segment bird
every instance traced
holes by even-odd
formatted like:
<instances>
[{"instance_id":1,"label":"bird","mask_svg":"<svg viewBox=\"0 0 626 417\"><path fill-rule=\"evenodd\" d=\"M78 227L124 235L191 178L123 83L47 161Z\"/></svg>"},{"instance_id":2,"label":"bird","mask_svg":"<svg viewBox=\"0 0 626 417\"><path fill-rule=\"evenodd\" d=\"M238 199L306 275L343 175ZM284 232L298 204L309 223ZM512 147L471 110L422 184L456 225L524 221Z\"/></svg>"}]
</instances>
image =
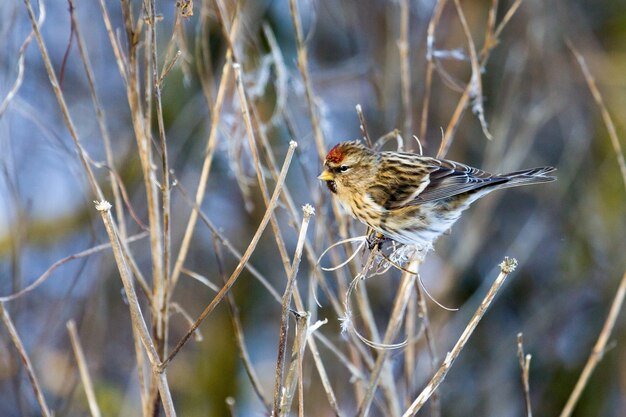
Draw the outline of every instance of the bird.
<instances>
[{"instance_id":1,"label":"bird","mask_svg":"<svg viewBox=\"0 0 626 417\"><path fill-rule=\"evenodd\" d=\"M494 174L453 161L424 156L409 152L375 151L357 140L341 142L332 148L325 157L323 170L318 179L324 181L329 189L353 217L370 227L383 240L392 240L405 245L413 245L420 249L430 248L436 239L450 228L472 203L495 190L554 181L556 177L548 176L557 169L550 166L528 169L502 174Z\"/></svg>"}]
</instances>

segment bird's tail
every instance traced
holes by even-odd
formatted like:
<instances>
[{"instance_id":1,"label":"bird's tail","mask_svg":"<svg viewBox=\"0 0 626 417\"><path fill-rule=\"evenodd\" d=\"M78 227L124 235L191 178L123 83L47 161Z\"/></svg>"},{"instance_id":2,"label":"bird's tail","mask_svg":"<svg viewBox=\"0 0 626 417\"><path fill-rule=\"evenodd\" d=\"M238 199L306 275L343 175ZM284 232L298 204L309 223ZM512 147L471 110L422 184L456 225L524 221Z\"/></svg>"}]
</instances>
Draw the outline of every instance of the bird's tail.
<instances>
[{"instance_id":1,"label":"bird's tail","mask_svg":"<svg viewBox=\"0 0 626 417\"><path fill-rule=\"evenodd\" d=\"M509 180L501 184L499 188L507 188L525 185L556 181L556 177L547 175L557 170L556 168L548 166L537 168L527 169L506 174L498 175Z\"/></svg>"}]
</instances>

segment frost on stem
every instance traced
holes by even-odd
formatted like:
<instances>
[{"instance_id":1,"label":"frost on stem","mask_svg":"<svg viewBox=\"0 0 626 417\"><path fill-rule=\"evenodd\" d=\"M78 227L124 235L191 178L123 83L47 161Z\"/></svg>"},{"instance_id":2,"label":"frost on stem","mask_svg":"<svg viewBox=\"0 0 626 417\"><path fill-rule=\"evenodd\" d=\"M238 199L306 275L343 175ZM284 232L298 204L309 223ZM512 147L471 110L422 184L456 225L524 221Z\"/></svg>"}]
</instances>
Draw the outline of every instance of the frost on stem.
<instances>
[{"instance_id":1,"label":"frost on stem","mask_svg":"<svg viewBox=\"0 0 626 417\"><path fill-rule=\"evenodd\" d=\"M309 204L305 204L302 208L304 215L305 218L308 218L314 215L315 215L315 209Z\"/></svg>"},{"instance_id":2,"label":"frost on stem","mask_svg":"<svg viewBox=\"0 0 626 417\"><path fill-rule=\"evenodd\" d=\"M513 272L516 268L518 263L516 259L514 258L505 257L503 261L499 266L500 266L502 272L509 274Z\"/></svg>"},{"instance_id":3,"label":"frost on stem","mask_svg":"<svg viewBox=\"0 0 626 417\"><path fill-rule=\"evenodd\" d=\"M112 206L109 202L105 200L100 200L102 201L94 201L96 210L103 212L110 211L110 210Z\"/></svg>"}]
</instances>

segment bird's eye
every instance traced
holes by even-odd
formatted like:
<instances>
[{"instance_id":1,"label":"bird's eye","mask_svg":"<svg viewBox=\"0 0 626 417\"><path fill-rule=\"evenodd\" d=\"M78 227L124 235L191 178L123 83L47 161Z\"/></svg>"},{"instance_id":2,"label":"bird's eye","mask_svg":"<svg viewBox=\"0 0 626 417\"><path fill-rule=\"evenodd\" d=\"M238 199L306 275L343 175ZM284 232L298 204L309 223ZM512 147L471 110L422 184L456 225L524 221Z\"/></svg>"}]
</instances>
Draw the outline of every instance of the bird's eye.
<instances>
[{"instance_id":1,"label":"bird's eye","mask_svg":"<svg viewBox=\"0 0 626 417\"><path fill-rule=\"evenodd\" d=\"M339 167L339 171L342 172L346 172L349 168L350 167L346 165L342 165Z\"/></svg>"}]
</instances>

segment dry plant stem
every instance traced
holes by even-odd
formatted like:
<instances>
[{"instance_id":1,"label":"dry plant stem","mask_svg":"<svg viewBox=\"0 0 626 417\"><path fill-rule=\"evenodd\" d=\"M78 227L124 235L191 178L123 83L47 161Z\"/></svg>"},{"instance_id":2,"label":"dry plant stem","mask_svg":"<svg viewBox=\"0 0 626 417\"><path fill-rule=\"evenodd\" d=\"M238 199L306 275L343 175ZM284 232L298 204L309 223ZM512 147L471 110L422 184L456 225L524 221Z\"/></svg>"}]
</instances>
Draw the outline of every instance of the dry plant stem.
<instances>
[{"instance_id":1,"label":"dry plant stem","mask_svg":"<svg viewBox=\"0 0 626 417\"><path fill-rule=\"evenodd\" d=\"M241 68L236 62L233 66L236 77L236 81L245 124L247 129L249 145L254 159L258 182L264 199L268 208L267 189L263 178L263 174L256 149L256 142L253 128L245 92L240 74ZM308 344L310 348L324 388L331 406L337 415L340 413L338 407L336 399L317 349L314 338L308 338ZM276 242L279 249L285 270L289 275L289 261L284 242L279 227L273 216L270 216L270 218ZM297 309L302 311L304 307L298 290L296 286L293 296L295 304ZM224 28L225 24L223 8L222 2L218 0L217 5L218 14ZM234 51L231 44L230 49ZM234 54L233 57L236 61Z\"/></svg>"},{"instance_id":2,"label":"dry plant stem","mask_svg":"<svg viewBox=\"0 0 626 417\"><path fill-rule=\"evenodd\" d=\"M419 313L422 320L422 326L424 330L424 336L426 340L431 366L431 372L434 374L437 368L438 359L437 350L435 345L435 341L431 326L425 297L424 296L424 291L419 283L416 283L415 287L416 289ZM431 406L431 417L437 417L441 415L441 411L439 397L439 395L436 391L432 393L430 400Z\"/></svg>"},{"instance_id":3,"label":"dry plant stem","mask_svg":"<svg viewBox=\"0 0 626 417\"><path fill-rule=\"evenodd\" d=\"M168 155L162 107L161 90L158 68L156 29L156 11L155 0L150 0L150 17L149 32L151 41L152 83L156 105L156 110L158 129L161 148L161 159L162 177L161 182L162 210L163 224L162 235L163 239L162 252L162 273L158 275L159 281L154 276L153 285L154 298L153 303L153 312L155 319L157 331L157 347L161 358L167 354L167 343L169 308L168 296L169 282L171 236L170 225L170 179Z\"/></svg>"},{"instance_id":4,"label":"dry plant stem","mask_svg":"<svg viewBox=\"0 0 626 417\"><path fill-rule=\"evenodd\" d=\"M482 87L481 72L482 67L480 66L474 42L472 38L470 29L465 17L464 13L459 0L453 0L467 40L470 57L470 61L472 70L472 75L469 85L471 86L470 97L473 101L472 106L472 110L480 122L483 132L487 139L492 140L493 138L488 129L484 114ZM487 42L491 39L487 38Z\"/></svg>"},{"instance_id":5,"label":"dry plant stem","mask_svg":"<svg viewBox=\"0 0 626 417\"><path fill-rule=\"evenodd\" d=\"M231 417L237 417L236 408L235 409L236 403L234 398L229 396L230 397L227 397L225 401L228 407L229 411Z\"/></svg>"},{"instance_id":6,"label":"dry plant stem","mask_svg":"<svg viewBox=\"0 0 626 417\"><path fill-rule=\"evenodd\" d=\"M478 308L451 351L446 356L442 364L434 376L405 412L402 417L414 416L417 413L436 390L443 381L457 358L465 346L471 335L491 304L495 296L502 286L509 274L515 270L518 262L514 259L505 257L504 261L500 265L501 271Z\"/></svg>"},{"instance_id":7,"label":"dry plant stem","mask_svg":"<svg viewBox=\"0 0 626 417\"><path fill-rule=\"evenodd\" d=\"M66 104L64 96L59 84L48 53L35 17L30 0L24 0L31 23L44 63L46 70L56 98L71 136L84 169L87 175L88 181L95 196L102 201L103 194L97 182L94 174L89 163L89 158L80 143L79 137Z\"/></svg>"},{"instance_id":8,"label":"dry plant stem","mask_svg":"<svg viewBox=\"0 0 626 417\"><path fill-rule=\"evenodd\" d=\"M296 327L294 341L292 346L291 361L280 396L280 412L279 416L289 416L292 406L293 398L296 392L296 388L298 389L299 403L299 412L303 405L303 399L300 399L300 388L303 382L302 372L301 368L302 362L301 360L306 346L306 341L308 325L310 314L297 312L292 310L291 312L294 316L296 321Z\"/></svg>"},{"instance_id":9,"label":"dry plant stem","mask_svg":"<svg viewBox=\"0 0 626 417\"><path fill-rule=\"evenodd\" d=\"M443 158L447 153L453 141L454 135L471 97L472 85L470 81L467 85L455 109L446 129L437 154L437 158ZM498 43L498 39L501 33L521 4L521 0L516 0L507 11L501 22L497 26L494 30L488 29L488 35L484 38L488 41L484 44L478 57L480 69L484 68L489 58L491 51ZM493 35L489 34L493 31Z\"/></svg>"},{"instance_id":10,"label":"dry plant stem","mask_svg":"<svg viewBox=\"0 0 626 417\"><path fill-rule=\"evenodd\" d=\"M108 11L105 4L105 0L100 0L100 5L106 30L108 35L120 74L125 84L127 83L127 70L122 54L121 54L119 45L109 17Z\"/></svg>"},{"instance_id":11,"label":"dry plant stem","mask_svg":"<svg viewBox=\"0 0 626 417\"><path fill-rule=\"evenodd\" d=\"M413 385L413 375L415 368L415 363L416 349L415 349L417 317L417 298L411 293L406 310L405 329L405 335L408 342L404 350L404 376L406 397L405 398L406 403L405 406L408 406L412 397Z\"/></svg>"},{"instance_id":12,"label":"dry plant stem","mask_svg":"<svg viewBox=\"0 0 626 417\"><path fill-rule=\"evenodd\" d=\"M296 142L291 141L282 169L271 199L259 226L236 268L220 291L208 305L188 331L181 339L167 358L161 363L160 368L164 370L178 352L191 336L195 330L202 322L214 309L224 297L238 278L255 249L257 244L271 217L275 208L290 164L296 147Z\"/></svg>"},{"instance_id":13,"label":"dry plant stem","mask_svg":"<svg viewBox=\"0 0 626 417\"><path fill-rule=\"evenodd\" d=\"M270 173L275 180L277 176L278 172L272 148L266 133L258 119L257 111L252 112L253 119L257 126L261 126L258 130L261 144L264 151ZM335 295L331 291L327 291L329 287L324 275L317 267L313 270L315 277L320 283L337 314L341 315L341 306ZM299 215L289 189L285 187L281 194L281 198L287 209L293 223L298 225L299 219ZM305 241L304 249L308 260L312 265L316 265L318 257L308 237Z\"/></svg>"},{"instance_id":14,"label":"dry plant stem","mask_svg":"<svg viewBox=\"0 0 626 417\"><path fill-rule=\"evenodd\" d=\"M579 378L573 391L559 417L569 417L572 413L594 369L602 358L606 348L607 343L623 304L626 293L626 271L623 276L611 306L609 313L597 340ZM568 40L568 46L576 58L580 66L589 88L597 104L600 108L603 120L608 130L611 141L622 175L625 188L626 186L626 166L624 159L623 152L614 125L593 77L587 66L583 57L572 44Z\"/></svg>"},{"instance_id":15,"label":"dry plant stem","mask_svg":"<svg viewBox=\"0 0 626 417\"><path fill-rule=\"evenodd\" d=\"M247 137L252 156L254 161L257 179L266 207L269 202L269 195L258 153L255 136L249 109L248 102L241 75L241 68L239 63L233 63L233 68L235 76L235 80L240 101L242 113L247 132ZM284 268L288 275L290 270L289 263L289 257L276 218L273 214L270 219L271 226L275 237ZM222 3L218 0L218 4Z\"/></svg>"},{"instance_id":16,"label":"dry plant stem","mask_svg":"<svg viewBox=\"0 0 626 417\"><path fill-rule=\"evenodd\" d=\"M432 82L432 76L434 68L435 33L436 27L439 22L443 10L448 0L438 0L429 23L427 31L427 43L426 56L427 62L424 86L424 95L422 105L422 109L419 136L420 140L425 141L426 137L431 92Z\"/></svg>"},{"instance_id":17,"label":"dry plant stem","mask_svg":"<svg viewBox=\"0 0 626 417\"><path fill-rule=\"evenodd\" d=\"M101 415L100 409L97 403L91 379L85 357L78 335L74 321L70 320L66 324L78 366L81 379L85 392L92 417L100 417Z\"/></svg>"},{"instance_id":18,"label":"dry plant stem","mask_svg":"<svg viewBox=\"0 0 626 417\"><path fill-rule=\"evenodd\" d=\"M104 200L96 204L96 208L101 214L107 233L112 244L113 252L120 274L129 306L131 317L132 325L140 338L149 358L153 375L157 379L158 387L162 402L165 412L168 417L175 417L176 413L173 404L166 375L165 370L159 367L159 357L149 332L141 310L133 284L131 274L124 255L122 246L119 241L119 238L114 227L113 219L110 212L110 204Z\"/></svg>"},{"instance_id":19,"label":"dry plant stem","mask_svg":"<svg viewBox=\"0 0 626 417\"><path fill-rule=\"evenodd\" d=\"M333 408L337 416L341 415L338 408L336 399L331 387L330 382L327 376L315 342L312 338L307 338L308 347L311 351L325 391L329 399L329 403ZM241 262L242 256L226 238L222 236L218 229L216 228L198 207L195 207L199 214L201 219L211 231L227 248ZM273 297L280 303L281 298L268 281L253 267L245 263L246 267L268 290ZM294 300L297 308L302 309L303 305L300 299L297 287L294 290ZM178 188L182 191L181 187Z\"/></svg>"},{"instance_id":20,"label":"dry plant stem","mask_svg":"<svg viewBox=\"0 0 626 417\"><path fill-rule=\"evenodd\" d=\"M209 229L215 238L219 239L219 240L238 261L241 261L242 255L233 245L198 207L193 205L193 203L185 192L182 186L178 185L177 187L181 192L186 200L198 213L202 221ZM279 303L281 302L281 297L268 280L254 267L248 263L246 263L245 267L268 291L273 298ZM186 270L182 266L181 271Z\"/></svg>"},{"instance_id":21,"label":"dry plant stem","mask_svg":"<svg viewBox=\"0 0 626 417\"><path fill-rule=\"evenodd\" d=\"M20 88L23 82L25 54L27 48L34 36L34 31L31 31L22 44L18 53L18 73L12 88L10 89L5 97L0 104L0 118L8 107L10 103L16 95ZM46 14L43 2L39 2L39 18L37 24L40 28L44 23Z\"/></svg>"},{"instance_id":22,"label":"dry plant stem","mask_svg":"<svg viewBox=\"0 0 626 417\"><path fill-rule=\"evenodd\" d=\"M559 417L569 417L572 413L577 403L579 398L587 384L593 371L604 355L608 341L623 305L626 292L626 271L622 278L605 322L597 340L578 380L563 410Z\"/></svg>"},{"instance_id":23,"label":"dry plant stem","mask_svg":"<svg viewBox=\"0 0 626 417\"><path fill-rule=\"evenodd\" d=\"M109 178L113 195L118 227L122 240L127 236L124 217L124 207L114 163L109 132L106 124L105 113L95 89L95 79L92 68L91 63L75 12L74 0L68 0L70 5L70 16L73 23L78 48L87 78L90 93L96 114L96 117L104 146L107 164L109 168Z\"/></svg>"},{"instance_id":24,"label":"dry plant stem","mask_svg":"<svg viewBox=\"0 0 626 417\"><path fill-rule=\"evenodd\" d=\"M172 286L175 286L180 275L180 270L185 261L198 217L198 209L201 205L205 194L209 175L217 142L217 136L220 117L222 107L230 79L231 71L232 50L229 48L223 65L221 78L214 106L212 106L211 117L211 126L209 134L205 156L195 197L195 205L190 214L178 255L176 259L172 273L171 280ZM238 27L238 18L232 24L230 35L232 42L235 39ZM206 97L208 103L211 97Z\"/></svg>"},{"instance_id":25,"label":"dry plant stem","mask_svg":"<svg viewBox=\"0 0 626 417\"><path fill-rule=\"evenodd\" d=\"M122 0L122 10L125 23L128 41L128 75L126 92L131 114L131 118L141 164L143 181L146 192L147 206L149 222L151 255L152 261L152 278L154 285L153 294L160 294L160 287L163 282L163 235L161 226L157 186L158 182L153 169L153 163L151 141L149 127L146 123L140 97L141 81L139 74L138 56L139 37L140 33L133 28L132 8L127 0ZM151 88L150 77L146 77L147 89ZM162 322L159 317L155 315L155 323ZM158 305L161 301L155 301L154 306ZM151 38L146 37L147 42ZM146 113L151 109L147 108Z\"/></svg>"},{"instance_id":26,"label":"dry plant stem","mask_svg":"<svg viewBox=\"0 0 626 417\"><path fill-rule=\"evenodd\" d=\"M626 165L622 148L618 138L615 126L609 113L605 105L601 94L597 87L595 80L588 67L584 58L568 39L567 44L569 48L574 55L583 73L584 77L597 105L600 109L602 118L608 132L618 164L620 168L625 188L626 186Z\"/></svg>"},{"instance_id":27,"label":"dry plant stem","mask_svg":"<svg viewBox=\"0 0 626 417\"><path fill-rule=\"evenodd\" d=\"M28 354L25 349L9 314L6 310L3 302L0 302L0 316L18 353L23 364L32 387L43 416L45 417L49 417L53 416L49 408L43 395L39 381L36 375Z\"/></svg>"},{"instance_id":28,"label":"dry plant stem","mask_svg":"<svg viewBox=\"0 0 626 417\"><path fill-rule=\"evenodd\" d=\"M313 208L308 204L303 207L304 215L289 276L288 277L286 288L282 298L281 307L281 319L279 335L279 341L277 357L276 373L274 395L274 402L273 415L277 416L281 415L280 402L280 396L283 386L282 380L283 378L285 355L289 323L288 316L293 292L302 255L305 240L311 216L314 214Z\"/></svg>"},{"instance_id":29,"label":"dry plant stem","mask_svg":"<svg viewBox=\"0 0 626 417\"><path fill-rule=\"evenodd\" d=\"M402 280L395 299L394 304L384 337L383 344L392 344L396 338L400 330L404 316L405 311L412 293L416 279L416 275L419 268L419 260L414 260L409 263L407 270L415 271L414 275L405 271L402 275ZM363 417L369 414L368 413L384 366L389 366L387 359L390 350L384 349L379 351L374 368L371 375L363 401L360 405L358 415ZM396 417L401 412L395 387L395 383L382 385L382 387L392 414Z\"/></svg>"},{"instance_id":30,"label":"dry plant stem","mask_svg":"<svg viewBox=\"0 0 626 417\"><path fill-rule=\"evenodd\" d=\"M518 357L521 373L521 379L524 392L524 396L526 409L527 413L526 412L527 417L532 417L532 409L530 396L529 379L529 371L531 356L530 354L526 355L524 354L523 343L523 337L522 333L518 333L517 338L517 349Z\"/></svg>"},{"instance_id":31,"label":"dry plant stem","mask_svg":"<svg viewBox=\"0 0 626 417\"><path fill-rule=\"evenodd\" d=\"M63 258L57 261L53 264L41 275L28 286L16 293L6 296L0 297L0 302L5 302L14 300L37 288L39 286L60 266L70 261L95 254L111 247L111 243L105 243ZM147 236L146 231L127 239L128 243L135 241Z\"/></svg>"},{"instance_id":32,"label":"dry plant stem","mask_svg":"<svg viewBox=\"0 0 626 417\"><path fill-rule=\"evenodd\" d=\"M400 36L398 42L398 46L400 58L401 80L401 93L404 111L404 135L409 137L413 134L412 127L412 116L411 89L410 57L409 50L410 43L409 38L410 0L400 0Z\"/></svg>"},{"instance_id":33,"label":"dry plant stem","mask_svg":"<svg viewBox=\"0 0 626 417\"><path fill-rule=\"evenodd\" d=\"M296 319L296 340L298 340L297 351L298 387L298 413L299 417L304 417L304 388L303 359L305 351L305 341L307 337L308 327L308 314L300 314Z\"/></svg>"},{"instance_id":34,"label":"dry plant stem","mask_svg":"<svg viewBox=\"0 0 626 417\"><path fill-rule=\"evenodd\" d=\"M271 413L271 404L269 399L265 397L258 377L250 359L248 351L246 347L244 331L240 320L239 311L235 302L233 295L229 292L226 297L228 309L232 324L238 351L245 369L254 391L263 404L267 413ZM224 283L226 283L227 279L225 274L220 244L215 237L213 243L219 272L222 277Z\"/></svg>"},{"instance_id":35,"label":"dry plant stem","mask_svg":"<svg viewBox=\"0 0 626 417\"><path fill-rule=\"evenodd\" d=\"M367 127L366 121L360 104L356 104L356 109L360 123L360 128L365 139L366 143L369 148L373 148L373 143L369 134Z\"/></svg>"},{"instance_id":36,"label":"dry plant stem","mask_svg":"<svg viewBox=\"0 0 626 417\"><path fill-rule=\"evenodd\" d=\"M307 102L307 106L314 134L315 141L320 160L324 159L326 152L324 141L324 137L321 126L315 98L310 77L308 65L308 55L306 47L304 43L304 38L297 0L289 0L290 10L293 24L296 36L296 40L298 53L298 67L302 77L305 89L305 94Z\"/></svg>"}]
</instances>

